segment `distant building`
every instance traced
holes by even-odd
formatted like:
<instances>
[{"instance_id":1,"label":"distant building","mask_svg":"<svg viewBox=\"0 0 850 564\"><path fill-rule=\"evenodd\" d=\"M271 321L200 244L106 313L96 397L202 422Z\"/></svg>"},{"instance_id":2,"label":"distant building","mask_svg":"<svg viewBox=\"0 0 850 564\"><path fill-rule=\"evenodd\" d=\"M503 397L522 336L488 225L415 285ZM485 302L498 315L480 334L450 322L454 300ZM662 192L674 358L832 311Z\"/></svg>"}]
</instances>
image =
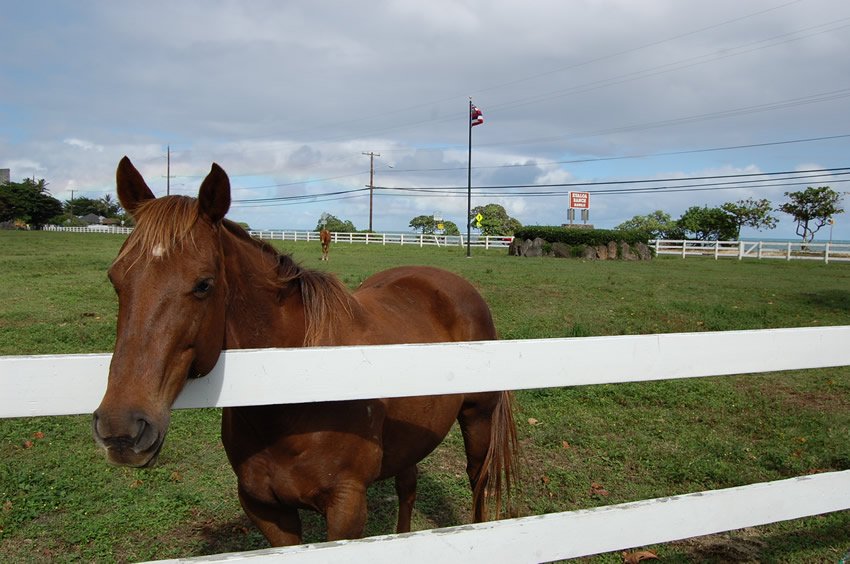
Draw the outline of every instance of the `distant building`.
<instances>
[{"instance_id":1,"label":"distant building","mask_svg":"<svg viewBox=\"0 0 850 564\"><path fill-rule=\"evenodd\" d=\"M90 213L79 217L80 219L90 225L97 225L101 224L104 218L93 213Z\"/></svg>"},{"instance_id":2,"label":"distant building","mask_svg":"<svg viewBox=\"0 0 850 564\"><path fill-rule=\"evenodd\" d=\"M11 183L10 182L10 169L6 168L4 169L0 169L0 185L7 184Z\"/></svg>"}]
</instances>

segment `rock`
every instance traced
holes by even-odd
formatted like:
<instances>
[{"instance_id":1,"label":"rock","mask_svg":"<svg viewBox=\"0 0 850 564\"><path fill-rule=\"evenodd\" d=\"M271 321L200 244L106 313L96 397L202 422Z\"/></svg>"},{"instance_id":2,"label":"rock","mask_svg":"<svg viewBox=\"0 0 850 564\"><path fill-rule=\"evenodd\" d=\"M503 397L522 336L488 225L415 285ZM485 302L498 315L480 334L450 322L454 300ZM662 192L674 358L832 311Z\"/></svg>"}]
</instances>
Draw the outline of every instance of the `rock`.
<instances>
[{"instance_id":1,"label":"rock","mask_svg":"<svg viewBox=\"0 0 850 564\"><path fill-rule=\"evenodd\" d=\"M620 258L623 260L636 260L636 257L632 251L628 243L621 241L620 244Z\"/></svg>"},{"instance_id":2,"label":"rock","mask_svg":"<svg viewBox=\"0 0 850 564\"><path fill-rule=\"evenodd\" d=\"M653 259L651 248L644 243L639 242L631 246L625 241L611 241L604 245L589 246L585 245L572 246L561 242L550 243L539 237L532 240L513 239L507 252L511 256L571 258L580 257L585 260L649 260Z\"/></svg>"},{"instance_id":3,"label":"rock","mask_svg":"<svg viewBox=\"0 0 850 564\"><path fill-rule=\"evenodd\" d=\"M652 256L652 253L649 247L645 243L639 242L635 244L635 251L638 256L639 260L651 260Z\"/></svg>"},{"instance_id":4,"label":"rock","mask_svg":"<svg viewBox=\"0 0 850 564\"><path fill-rule=\"evenodd\" d=\"M564 243L558 242L552 243L552 252L554 257L559 258L571 258L571 249L570 245Z\"/></svg>"},{"instance_id":5,"label":"rock","mask_svg":"<svg viewBox=\"0 0 850 564\"><path fill-rule=\"evenodd\" d=\"M511 242L509 246L508 251L509 256L521 256L521 242L518 238L514 238Z\"/></svg>"},{"instance_id":6,"label":"rock","mask_svg":"<svg viewBox=\"0 0 850 564\"><path fill-rule=\"evenodd\" d=\"M608 260L608 251L606 245L599 245L594 247L596 252L596 258L600 260Z\"/></svg>"}]
</instances>

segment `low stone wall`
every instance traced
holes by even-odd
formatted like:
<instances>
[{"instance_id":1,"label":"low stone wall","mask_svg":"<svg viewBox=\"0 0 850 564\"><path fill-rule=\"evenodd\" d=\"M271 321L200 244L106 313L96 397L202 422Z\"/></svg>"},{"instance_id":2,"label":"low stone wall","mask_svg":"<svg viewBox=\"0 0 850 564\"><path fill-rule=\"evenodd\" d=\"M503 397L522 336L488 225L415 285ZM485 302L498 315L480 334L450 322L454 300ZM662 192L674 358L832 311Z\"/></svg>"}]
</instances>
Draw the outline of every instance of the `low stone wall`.
<instances>
[{"instance_id":1,"label":"low stone wall","mask_svg":"<svg viewBox=\"0 0 850 564\"><path fill-rule=\"evenodd\" d=\"M509 255L514 256L536 257L577 258L588 260L650 260L653 255L649 247L643 243L638 243L631 245L623 241L617 242L611 241L604 245L591 246L587 245L572 246L561 242L550 243L540 238L532 240L524 240L514 239L509 248Z\"/></svg>"}]
</instances>

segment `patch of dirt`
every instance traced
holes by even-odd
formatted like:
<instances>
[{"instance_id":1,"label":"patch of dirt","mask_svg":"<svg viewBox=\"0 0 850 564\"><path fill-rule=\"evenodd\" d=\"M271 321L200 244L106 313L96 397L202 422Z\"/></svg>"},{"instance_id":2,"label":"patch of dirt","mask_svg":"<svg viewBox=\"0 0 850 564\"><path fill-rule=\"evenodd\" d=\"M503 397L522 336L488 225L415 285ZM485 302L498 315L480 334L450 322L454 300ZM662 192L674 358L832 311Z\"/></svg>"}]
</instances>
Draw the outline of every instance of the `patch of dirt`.
<instances>
[{"instance_id":1,"label":"patch of dirt","mask_svg":"<svg viewBox=\"0 0 850 564\"><path fill-rule=\"evenodd\" d=\"M765 397L772 398L786 405L791 409L803 409L828 412L843 411L850 409L850 396L837 390L804 390L796 387L791 383L772 378L763 377L737 378L737 385L742 390Z\"/></svg>"},{"instance_id":2,"label":"patch of dirt","mask_svg":"<svg viewBox=\"0 0 850 564\"><path fill-rule=\"evenodd\" d=\"M695 562L721 562L740 563L761 562L761 553L767 544L758 538L758 532L754 529L744 529L731 533L725 533L693 538L682 541L678 541L670 544L685 550Z\"/></svg>"}]
</instances>

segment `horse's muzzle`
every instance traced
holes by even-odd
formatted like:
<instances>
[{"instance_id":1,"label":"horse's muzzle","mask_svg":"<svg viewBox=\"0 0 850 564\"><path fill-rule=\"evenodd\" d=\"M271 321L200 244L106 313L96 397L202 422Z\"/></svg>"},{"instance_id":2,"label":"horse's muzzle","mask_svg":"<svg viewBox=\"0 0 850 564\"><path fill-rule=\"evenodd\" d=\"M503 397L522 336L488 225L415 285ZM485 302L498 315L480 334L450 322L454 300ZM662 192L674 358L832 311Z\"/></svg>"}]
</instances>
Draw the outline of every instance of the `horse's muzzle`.
<instances>
[{"instance_id":1,"label":"horse's muzzle","mask_svg":"<svg viewBox=\"0 0 850 564\"><path fill-rule=\"evenodd\" d=\"M159 431L159 426L143 415L135 413L108 416L97 409L93 415L92 425L94 439L105 451L109 462L115 465L147 468L155 465L163 443L164 433Z\"/></svg>"}]
</instances>

